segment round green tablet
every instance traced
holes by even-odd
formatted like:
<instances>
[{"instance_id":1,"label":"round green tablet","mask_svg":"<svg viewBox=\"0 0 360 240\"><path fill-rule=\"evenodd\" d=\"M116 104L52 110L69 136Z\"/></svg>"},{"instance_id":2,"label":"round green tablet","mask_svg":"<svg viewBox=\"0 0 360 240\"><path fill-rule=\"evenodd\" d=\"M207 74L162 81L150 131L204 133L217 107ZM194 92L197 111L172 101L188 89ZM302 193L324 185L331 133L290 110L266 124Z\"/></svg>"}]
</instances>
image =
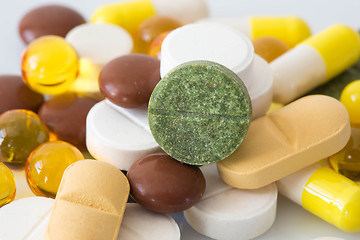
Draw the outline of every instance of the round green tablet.
<instances>
[{"instance_id":1,"label":"round green tablet","mask_svg":"<svg viewBox=\"0 0 360 240\"><path fill-rule=\"evenodd\" d=\"M252 109L250 97L244 84L236 74L224 66L210 61L192 61L180 65L167 74L157 85L151 95L148 108L148 114L150 129L157 143L169 155L181 162L194 165L201 165L219 161L225 158L235 151L244 138L250 123Z\"/></svg>"}]
</instances>

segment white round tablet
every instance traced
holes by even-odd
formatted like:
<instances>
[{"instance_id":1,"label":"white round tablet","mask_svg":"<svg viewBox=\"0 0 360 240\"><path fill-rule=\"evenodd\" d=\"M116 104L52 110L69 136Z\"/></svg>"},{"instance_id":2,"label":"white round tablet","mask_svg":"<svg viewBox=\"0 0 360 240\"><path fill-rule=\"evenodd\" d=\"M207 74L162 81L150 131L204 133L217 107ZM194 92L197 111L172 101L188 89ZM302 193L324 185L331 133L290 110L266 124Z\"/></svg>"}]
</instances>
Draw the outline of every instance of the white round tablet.
<instances>
[{"instance_id":1,"label":"white round tablet","mask_svg":"<svg viewBox=\"0 0 360 240\"><path fill-rule=\"evenodd\" d=\"M95 159L107 162L122 170L128 170L135 161L148 154L161 151L161 150L151 134L142 127L128 118L120 112L111 107L105 100L95 104L88 114L86 126L86 141L87 147L90 153Z\"/></svg>"},{"instance_id":2,"label":"white round tablet","mask_svg":"<svg viewBox=\"0 0 360 240\"><path fill-rule=\"evenodd\" d=\"M252 83L252 79L246 77L247 74L252 68L254 56L254 49L250 40L243 34L232 28L222 24L206 22L197 23L185 25L172 31L167 35L162 44L161 55L161 63L160 68L161 76L164 77L170 70L179 65L186 62L196 60L209 60L223 65L235 72L242 80L248 89Z\"/></svg>"},{"instance_id":3,"label":"white round tablet","mask_svg":"<svg viewBox=\"0 0 360 240\"><path fill-rule=\"evenodd\" d=\"M24 239L29 240L33 240L44 239L45 234L48 220L54 201L54 199L42 197L28 197L30 198L25 198L14 201L0 208L0 239L22 240Z\"/></svg>"},{"instance_id":4,"label":"white round tablet","mask_svg":"<svg viewBox=\"0 0 360 240\"><path fill-rule=\"evenodd\" d=\"M211 187L211 190L206 190L203 199L193 207L185 211L184 215L190 226L198 232L208 237L221 240L252 239L262 234L268 230L274 222L276 214L277 194L277 190L275 182L262 188L253 190L245 190L233 188L227 188L221 183L217 183L217 188ZM211 180L213 186L215 181L221 181L220 177L216 175L214 169L208 168L202 168L203 173L208 184Z\"/></svg>"},{"instance_id":5,"label":"white round tablet","mask_svg":"<svg viewBox=\"0 0 360 240\"><path fill-rule=\"evenodd\" d=\"M70 43L74 48L77 52L80 58L85 58L90 60L97 64L105 64L115 58L123 55L131 53L133 46L133 40L130 34L125 30L119 26L113 24L103 23L87 23L78 26L72 29L66 36L66 41Z\"/></svg>"},{"instance_id":6,"label":"white round tablet","mask_svg":"<svg viewBox=\"0 0 360 240\"><path fill-rule=\"evenodd\" d=\"M119 233L118 240L124 240L122 239L131 240L180 240L180 230L175 220L166 214L156 213L148 210L136 203L127 203L127 204L123 219L120 229Z\"/></svg>"}]
</instances>

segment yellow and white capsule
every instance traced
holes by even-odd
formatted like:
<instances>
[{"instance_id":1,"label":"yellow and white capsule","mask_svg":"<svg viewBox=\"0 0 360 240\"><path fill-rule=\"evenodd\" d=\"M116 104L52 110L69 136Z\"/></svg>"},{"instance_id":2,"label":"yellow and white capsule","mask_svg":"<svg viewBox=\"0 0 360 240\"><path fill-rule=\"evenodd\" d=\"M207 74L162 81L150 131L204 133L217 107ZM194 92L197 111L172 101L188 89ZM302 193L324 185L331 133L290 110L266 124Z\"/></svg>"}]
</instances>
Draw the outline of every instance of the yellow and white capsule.
<instances>
[{"instance_id":1,"label":"yellow and white capsule","mask_svg":"<svg viewBox=\"0 0 360 240\"><path fill-rule=\"evenodd\" d=\"M202 22L215 22L223 24L228 25L237 29L251 39L255 39L260 37L267 36L273 37L279 39L291 48L293 47L307 38L311 36L311 31L308 25L305 21L298 17L294 16L251 16L253 17L241 18L211 18L199 20Z\"/></svg>"},{"instance_id":2,"label":"yellow and white capsule","mask_svg":"<svg viewBox=\"0 0 360 240\"><path fill-rule=\"evenodd\" d=\"M322 167L319 163L305 168L276 182L280 193L322 219L344 231L351 232L360 232L360 186L342 175L327 167Z\"/></svg>"},{"instance_id":3,"label":"yellow and white capsule","mask_svg":"<svg viewBox=\"0 0 360 240\"><path fill-rule=\"evenodd\" d=\"M174 0L134 0L105 5L98 8L94 13L91 20L92 22L111 23L116 24L127 30L130 34L134 35L139 25L148 18L156 15L167 16L172 18L184 24L192 22L208 16L208 8L205 0L180 0L182 1Z\"/></svg>"},{"instance_id":4,"label":"yellow and white capsule","mask_svg":"<svg viewBox=\"0 0 360 240\"><path fill-rule=\"evenodd\" d=\"M274 101L285 104L303 95L314 88L326 82L342 72L352 65L356 63L360 55L360 39L358 33L350 27L343 25L333 25L327 29L307 39L292 49L270 63L274 76Z\"/></svg>"}]
</instances>

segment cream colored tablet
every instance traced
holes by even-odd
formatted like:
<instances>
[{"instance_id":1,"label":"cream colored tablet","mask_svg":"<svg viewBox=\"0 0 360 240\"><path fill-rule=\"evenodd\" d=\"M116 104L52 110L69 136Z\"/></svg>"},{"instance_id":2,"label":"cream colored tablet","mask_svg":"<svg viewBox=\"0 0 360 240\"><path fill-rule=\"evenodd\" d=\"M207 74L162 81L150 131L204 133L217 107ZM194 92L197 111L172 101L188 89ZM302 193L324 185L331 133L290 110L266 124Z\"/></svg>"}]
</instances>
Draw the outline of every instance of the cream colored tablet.
<instances>
[{"instance_id":1,"label":"cream colored tablet","mask_svg":"<svg viewBox=\"0 0 360 240\"><path fill-rule=\"evenodd\" d=\"M217 173L216 165L212 164L201 167L203 173L205 177L207 185L203 199L194 206L184 212L185 217L190 226L200 233L210 238L226 240L249 239L255 238L268 230L274 222L276 214L277 196L277 189L275 183L269 185L255 190L245 190L233 188L223 183Z\"/></svg>"},{"instance_id":2,"label":"cream colored tablet","mask_svg":"<svg viewBox=\"0 0 360 240\"><path fill-rule=\"evenodd\" d=\"M227 158L218 163L218 169L222 179L231 186L244 189L253 189L262 187L299 170L339 151L346 145L351 133L348 114L344 106L337 100L331 97L320 95L312 95L300 99L286 106L281 109L253 121L243 142L235 152Z\"/></svg>"},{"instance_id":3,"label":"cream colored tablet","mask_svg":"<svg viewBox=\"0 0 360 240\"><path fill-rule=\"evenodd\" d=\"M47 225L48 220L54 201L54 200L50 198L40 197L27 197L29 198L24 198L11 202L11 203L0 208L0 239L5 240L35 240L44 239L45 232Z\"/></svg>"},{"instance_id":4,"label":"cream colored tablet","mask_svg":"<svg viewBox=\"0 0 360 240\"><path fill-rule=\"evenodd\" d=\"M81 160L71 165L65 170L55 201L50 217L45 237L46 240L83 239L91 239L104 240L117 239L118 234L130 189L129 182L123 173L116 168L107 163L94 160Z\"/></svg>"},{"instance_id":5,"label":"cream colored tablet","mask_svg":"<svg viewBox=\"0 0 360 240\"><path fill-rule=\"evenodd\" d=\"M175 220L166 214L156 213L148 210L136 203L128 203L125 212L122 224L121 225L118 240L180 240L180 230Z\"/></svg>"},{"instance_id":6,"label":"cream colored tablet","mask_svg":"<svg viewBox=\"0 0 360 240\"><path fill-rule=\"evenodd\" d=\"M144 126L147 124L142 121L143 125L134 121L114 108L104 100L96 104L89 112L87 117L86 132L86 141L87 147L92 156L98 160L104 161L110 163L119 169L128 170L135 161L148 154L161 151L161 150L151 134ZM144 120L148 113L147 112L140 114Z\"/></svg>"}]
</instances>

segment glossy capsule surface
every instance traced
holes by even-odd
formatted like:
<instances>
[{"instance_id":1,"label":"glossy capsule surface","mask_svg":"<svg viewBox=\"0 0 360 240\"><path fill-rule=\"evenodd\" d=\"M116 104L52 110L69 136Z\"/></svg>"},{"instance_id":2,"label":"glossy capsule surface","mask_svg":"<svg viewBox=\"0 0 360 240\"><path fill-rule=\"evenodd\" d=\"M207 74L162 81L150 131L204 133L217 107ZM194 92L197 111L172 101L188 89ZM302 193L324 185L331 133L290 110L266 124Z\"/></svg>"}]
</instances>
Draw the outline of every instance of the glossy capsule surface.
<instances>
[{"instance_id":1,"label":"glossy capsule surface","mask_svg":"<svg viewBox=\"0 0 360 240\"><path fill-rule=\"evenodd\" d=\"M62 177L65 170L68 166L77 161L84 159L83 155L77 148L70 144L62 141L56 141L52 142L48 142L41 145L32 152L27 161L25 169L26 177L30 188L36 195L50 197L55 197Z\"/></svg>"},{"instance_id":2,"label":"glossy capsule surface","mask_svg":"<svg viewBox=\"0 0 360 240\"><path fill-rule=\"evenodd\" d=\"M329 164L331 168L345 176L354 181L360 181L360 129L352 127L352 134L346 146L342 150L335 154L327 158Z\"/></svg>"},{"instance_id":3,"label":"glossy capsule surface","mask_svg":"<svg viewBox=\"0 0 360 240\"><path fill-rule=\"evenodd\" d=\"M15 198L16 188L15 179L13 174L9 168L7 166L2 163L0 163L0 207L10 202Z\"/></svg>"},{"instance_id":4,"label":"glossy capsule surface","mask_svg":"<svg viewBox=\"0 0 360 240\"><path fill-rule=\"evenodd\" d=\"M76 52L70 44L66 42L64 38L50 35L38 38L28 45L23 54L22 59L22 75L25 82L29 87L38 92L44 94L58 94L66 91L72 84L75 80L78 74L79 63L78 62L78 56Z\"/></svg>"},{"instance_id":5,"label":"glossy capsule surface","mask_svg":"<svg viewBox=\"0 0 360 240\"><path fill-rule=\"evenodd\" d=\"M353 126L360 127L360 80L356 80L348 84L343 90L340 96L340 100L344 105L348 111L350 119L350 123L351 122Z\"/></svg>"},{"instance_id":6,"label":"glossy capsule surface","mask_svg":"<svg viewBox=\"0 0 360 240\"><path fill-rule=\"evenodd\" d=\"M36 147L45 142L49 141L49 133L47 128L36 114L31 111L25 110L11 110L4 113L0 116L0 162L8 162L18 164L24 164L26 160L29 155Z\"/></svg>"},{"instance_id":7,"label":"glossy capsule surface","mask_svg":"<svg viewBox=\"0 0 360 240\"><path fill-rule=\"evenodd\" d=\"M180 27L182 24L175 20L169 17L163 16L153 16L141 23L138 29L134 38L135 47L135 51L139 53L147 53L149 49L149 47L151 43L157 36L163 32L169 31L174 29Z\"/></svg>"}]
</instances>

